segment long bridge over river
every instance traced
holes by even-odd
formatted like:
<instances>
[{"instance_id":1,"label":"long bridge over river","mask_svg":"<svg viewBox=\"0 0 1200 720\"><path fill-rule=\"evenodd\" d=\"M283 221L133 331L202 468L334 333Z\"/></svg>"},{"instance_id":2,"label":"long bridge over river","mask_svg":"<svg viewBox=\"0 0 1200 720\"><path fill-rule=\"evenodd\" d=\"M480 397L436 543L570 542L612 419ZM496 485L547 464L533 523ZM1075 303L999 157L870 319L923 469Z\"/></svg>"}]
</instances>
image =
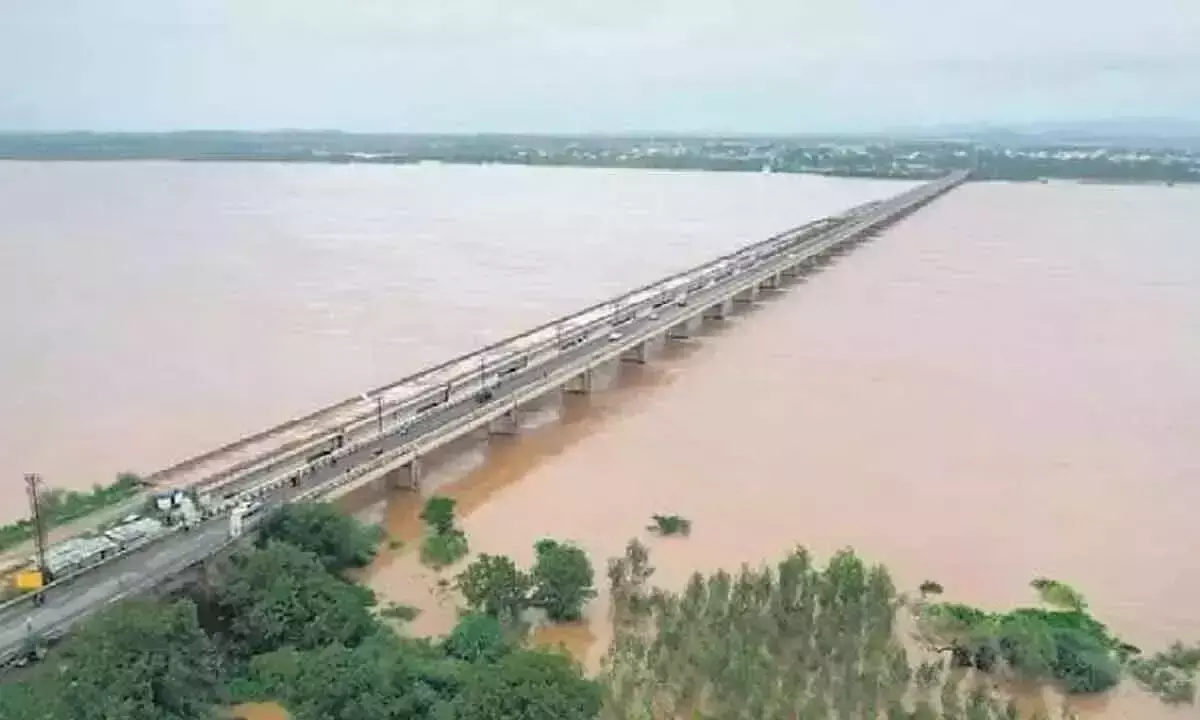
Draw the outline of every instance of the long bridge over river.
<instances>
[{"instance_id":1,"label":"long bridge over river","mask_svg":"<svg viewBox=\"0 0 1200 720\"><path fill-rule=\"evenodd\" d=\"M694 335L706 319L723 319L740 303L754 302L762 289L782 289L789 281L847 251L967 180L964 171L912 189L887 200L859 206L836 216L817 220L498 343L189 460L150 476L157 487L187 489L199 499L204 519L192 528L177 527L154 539L55 580L36 593L27 594L0 606L0 666L19 656L31 638L50 639L66 633L71 626L112 602L156 589L239 541L231 531L249 503L260 509L245 520L250 528L272 510L288 502L332 499L372 482L389 482L419 490L423 457L455 440L485 428L492 432L518 431L522 409L550 392L592 392L598 375L619 362L647 362L665 342Z\"/></svg>"}]
</instances>

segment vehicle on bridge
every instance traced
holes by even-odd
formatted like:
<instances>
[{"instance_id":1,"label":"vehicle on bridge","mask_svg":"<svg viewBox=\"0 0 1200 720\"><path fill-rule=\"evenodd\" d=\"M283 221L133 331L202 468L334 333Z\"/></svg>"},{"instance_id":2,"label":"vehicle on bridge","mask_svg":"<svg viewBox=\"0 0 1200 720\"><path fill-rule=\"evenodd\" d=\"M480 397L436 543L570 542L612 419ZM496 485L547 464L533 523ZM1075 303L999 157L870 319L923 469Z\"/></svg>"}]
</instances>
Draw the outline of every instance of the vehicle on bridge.
<instances>
[{"instance_id":1,"label":"vehicle on bridge","mask_svg":"<svg viewBox=\"0 0 1200 720\"><path fill-rule=\"evenodd\" d=\"M564 351L569 350L585 342L588 336L587 331L580 331L569 337L564 339L559 342L559 350Z\"/></svg>"},{"instance_id":2,"label":"vehicle on bridge","mask_svg":"<svg viewBox=\"0 0 1200 720\"><path fill-rule=\"evenodd\" d=\"M509 353L487 365L487 369L492 373L502 378L517 372L528 366L529 359L527 354L523 353Z\"/></svg>"},{"instance_id":3,"label":"vehicle on bridge","mask_svg":"<svg viewBox=\"0 0 1200 720\"><path fill-rule=\"evenodd\" d=\"M48 548L45 555L45 570L49 580L53 581L97 564L120 552L127 551L152 540L166 532L166 526L160 520L132 515L101 534L76 537Z\"/></svg>"}]
</instances>

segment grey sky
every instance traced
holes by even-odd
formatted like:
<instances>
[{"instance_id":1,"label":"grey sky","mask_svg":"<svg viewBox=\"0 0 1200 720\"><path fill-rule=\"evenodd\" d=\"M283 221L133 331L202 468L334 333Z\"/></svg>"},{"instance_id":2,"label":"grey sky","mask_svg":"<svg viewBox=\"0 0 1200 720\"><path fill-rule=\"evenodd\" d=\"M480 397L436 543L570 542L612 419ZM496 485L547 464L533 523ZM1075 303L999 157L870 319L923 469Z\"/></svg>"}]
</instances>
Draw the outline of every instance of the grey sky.
<instances>
[{"instance_id":1,"label":"grey sky","mask_svg":"<svg viewBox=\"0 0 1200 720\"><path fill-rule=\"evenodd\" d=\"M0 0L0 129L332 128L374 131L802 131L866 129L930 123L1170 116L1200 119L1200 0L578 0Z\"/></svg>"}]
</instances>

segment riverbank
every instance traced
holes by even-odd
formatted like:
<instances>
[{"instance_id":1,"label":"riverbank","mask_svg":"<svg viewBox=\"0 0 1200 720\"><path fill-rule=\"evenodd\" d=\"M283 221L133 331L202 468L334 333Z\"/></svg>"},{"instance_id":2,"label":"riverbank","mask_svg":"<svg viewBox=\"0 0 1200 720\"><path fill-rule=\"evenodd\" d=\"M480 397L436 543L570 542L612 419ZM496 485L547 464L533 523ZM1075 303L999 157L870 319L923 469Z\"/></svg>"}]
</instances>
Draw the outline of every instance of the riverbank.
<instances>
[{"instance_id":1,"label":"riverbank","mask_svg":"<svg viewBox=\"0 0 1200 720\"><path fill-rule=\"evenodd\" d=\"M472 166L499 165L527 167L646 170L674 172L760 173L789 174L848 179L927 181L964 168L957 165L940 168L898 169L890 166L878 168L836 168L775 166L758 162L679 162L650 160L637 162L562 160L532 161L520 158L458 158L435 156L384 156L372 157L304 154L300 155L223 155L219 157L160 157L156 156L115 158L101 156L9 158L0 157L0 161L85 162L128 162L167 161L189 163L247 163L313 165L355 165L400 166L435 164ZM1030 173L1012 174L977 172L973 180L1020 183L1075 182L1098 185L1167 186L1200 184L1200 174L1163 177L1149 177L1112 175L1097 176L1063 170L1044 175Z\"/></svg>"},{"instance_id":2,"label":"riverbank","mask_svg":"<svg viewBox=\"0 0 1200 720\"><path fill-rule=\"evenodd\" d=\"M1040 178L1091 179L1102 182L1192 183L1200 181L1200 150L1114 142L1078 144L1011 138L1011 144L989 140L844 135L814 136L737 136L637 135L615 136L364 134L296 131L255 133L248 132L0 134L0 159L58 161L174 160L192 162L289 163L408 165L430 162L475 165L500 164L545 167L585 167L690 171L800 173L840 177L921 180L968 168L979 178L1037 182Z\"/></svg>"}]
</instances>

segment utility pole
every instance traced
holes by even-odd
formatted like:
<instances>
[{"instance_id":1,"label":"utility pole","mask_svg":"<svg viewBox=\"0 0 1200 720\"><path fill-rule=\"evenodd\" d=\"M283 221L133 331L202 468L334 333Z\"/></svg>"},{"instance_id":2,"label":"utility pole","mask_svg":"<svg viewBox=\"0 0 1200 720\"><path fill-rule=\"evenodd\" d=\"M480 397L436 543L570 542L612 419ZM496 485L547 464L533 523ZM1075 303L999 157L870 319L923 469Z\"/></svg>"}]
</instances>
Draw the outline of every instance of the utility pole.
<instances>
[{"instance_id":1,"label":"utility pole","mask_svg":"<svg viewBox=\"0 0 1200 720\"><path fill-rule=\"evenodd\" d=\"M378 434L383 434L383 399L381 394L376 396L377 415Z\"/></svg>"},{"instance_id":2,"label":"utility pole","mask_svg":"<svg viewBox=\"0 0 1200 720\"><path fill-rule=\"evenodd\" d=\"M38 569L45 577L48 573L46 565L46 531L42 516L39 489L41 478L37 473L30 473L25 475L25 479L30 506L31 516L34 527Z\"/></svg>"}]
</instances>

